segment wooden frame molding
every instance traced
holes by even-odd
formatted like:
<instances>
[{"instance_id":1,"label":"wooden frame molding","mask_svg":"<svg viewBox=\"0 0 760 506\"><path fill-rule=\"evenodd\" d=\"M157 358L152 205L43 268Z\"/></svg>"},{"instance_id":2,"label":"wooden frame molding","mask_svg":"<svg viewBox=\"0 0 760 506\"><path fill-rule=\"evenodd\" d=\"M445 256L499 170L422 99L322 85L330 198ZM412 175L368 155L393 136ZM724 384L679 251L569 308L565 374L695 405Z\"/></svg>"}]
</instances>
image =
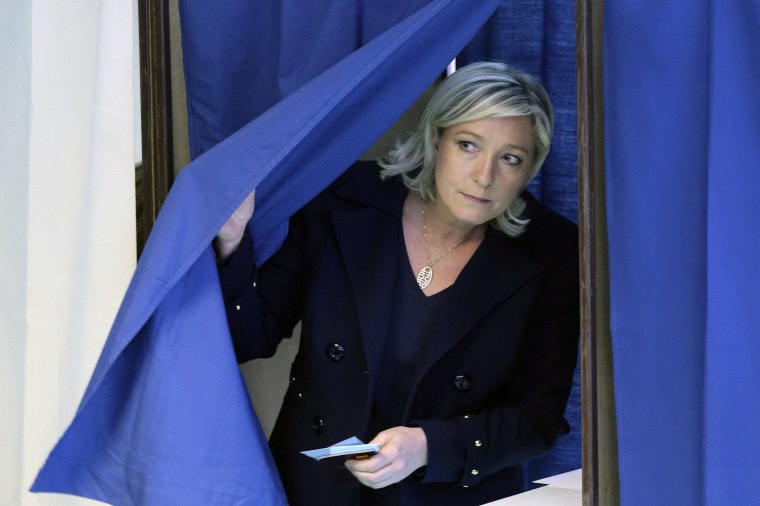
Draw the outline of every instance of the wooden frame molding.
<instances>
[{"instance_id":1,"label":"wooden frame molding","mask_svg":"<svg viewBox=\"0 0 760 506\"><path fill-rule=\"evenodd\" d=\"M619 484L617 462L616 427L609 320L609 293L604 172L602 45L604 0L576 0L576 11L578 162L581 298L581 344L583 471L583 506L613 506L619 504Z\"/></svg>"},{"instance_id":2,"label":"wooden frame molding","mask_svg":"<svg viewBox=\"0 0 760 506\"><path fill-rule=\"evenodd\" d=\"M169 31L169 10L167 0L138 0L141 108L142 122L142 164L136 168L137 253L141 253L160 208L166 197L173 179L173 163Z\"/></svg>"},{"instance_id":3,"label":"wooden frame molding","mask_svg":"<svg viewBox=\"0 0 760 506\"><path fill-rule=\"evenodd\" d=\"M594 208L594 133L593 124L594 110L592 13L590 0L576 0L577 97L578 165L578 190L580 249L581 323L582 436L583 456L582 460L583 476L583 506L595 506L599 504L598 484L599 454L597 437L598 421L595 353L596 355L595 300L591 287L595 285Z\"/></svg>"}]
</instances>

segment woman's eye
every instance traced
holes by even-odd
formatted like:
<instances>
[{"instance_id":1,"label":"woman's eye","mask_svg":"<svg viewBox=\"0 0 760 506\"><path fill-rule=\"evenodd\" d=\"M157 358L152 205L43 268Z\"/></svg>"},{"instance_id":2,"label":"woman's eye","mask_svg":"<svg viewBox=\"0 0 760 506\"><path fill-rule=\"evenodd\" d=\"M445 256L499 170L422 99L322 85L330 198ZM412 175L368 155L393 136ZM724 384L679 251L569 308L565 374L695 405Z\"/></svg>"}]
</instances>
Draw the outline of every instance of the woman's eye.
<instances>
[{"instance_id":1,"label":"woman's eye","mask_svg":"<svg viewBox=\"0 0 760 506\"><path fill-rule=\"evenodd\" d=\"M521 163L522 161L520 158L512 154L506 154L508 155L504 155L502 159L508 164L511 165L516 165Z\"/></svg>"},{"instance_id":2,"label":"woman's eye","mask_svg":"<svg viewBox=\"0 0 760 506\"><path fill-rule=\"evenodd\" d=\"M476 151L477 147L473 142L469 141L459 141L458 145L459 144L460 148L464 150L464 151L471 152Z\"/></svg>"}]
</instances>

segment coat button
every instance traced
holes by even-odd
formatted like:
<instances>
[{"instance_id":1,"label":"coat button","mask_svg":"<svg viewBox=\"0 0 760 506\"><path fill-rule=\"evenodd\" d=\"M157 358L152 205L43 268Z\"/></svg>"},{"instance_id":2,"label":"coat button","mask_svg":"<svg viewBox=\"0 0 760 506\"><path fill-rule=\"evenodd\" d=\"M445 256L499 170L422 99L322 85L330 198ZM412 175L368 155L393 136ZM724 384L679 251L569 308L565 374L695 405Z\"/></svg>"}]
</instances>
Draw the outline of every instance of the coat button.
<instances>
[{"instance_id":1,"label":"coat button","mask_svg":"<svg viewBox=\"0 0 760 506\"><path fill-rule=\"evenodd\" d=\"M456 389L460 391L465 391L471 388L472 383L471 378L467 375L457 375L454 379L453 384Z\"/></svg>"},{"instance_id":2,"label":"coat button","mask_svg":"<svg viewBox=\"0 0 760 506\"><path fill-rule=\"evenodd\" d=\"M326 351L328 358L334 362L338 362L342 361L345 355L345 350L343 346L337 343L333 343L328 346Z\"/></svg>"},{"instance_id":3,"label":"coat button","mask_svg":"<svg viewBox=\"0 0 760 506\"><path fill-rule=\"evenodd\" d=\"M316 434L322 434L324 431L324 421L321 417L317 416L315 416L313 420L312 429Z\"/></svg>"}]
</instances>

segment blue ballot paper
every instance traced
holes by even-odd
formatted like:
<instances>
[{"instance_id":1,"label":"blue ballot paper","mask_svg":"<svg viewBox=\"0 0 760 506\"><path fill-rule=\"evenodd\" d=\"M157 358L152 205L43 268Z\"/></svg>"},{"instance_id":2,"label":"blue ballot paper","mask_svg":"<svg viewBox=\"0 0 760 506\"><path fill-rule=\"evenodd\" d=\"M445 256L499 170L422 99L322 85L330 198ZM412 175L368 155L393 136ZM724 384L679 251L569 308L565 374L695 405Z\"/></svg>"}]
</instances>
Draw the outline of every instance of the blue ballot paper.
<instances>
[{"instance_id":1,"label":"blue ballot paper","mask_svg":"<svg viewBox=\"0 0 760 506\"><path fill-rule=\"evenodd\" d=\"M284 237L289 217L330 183L359 157L412 103L472 37L499 4L499 0L436 0L345 58L200 157L180 173L158 217L74 420L49 456L32 487L32 491L68 493L120 505L212 504L279 505L288 504L274 463L237 366L227 325L211 242L224 222L255 187L257 191L256 211L249 228L256 243L259 264L276 250Z\"/></svg>"}]
</instances>

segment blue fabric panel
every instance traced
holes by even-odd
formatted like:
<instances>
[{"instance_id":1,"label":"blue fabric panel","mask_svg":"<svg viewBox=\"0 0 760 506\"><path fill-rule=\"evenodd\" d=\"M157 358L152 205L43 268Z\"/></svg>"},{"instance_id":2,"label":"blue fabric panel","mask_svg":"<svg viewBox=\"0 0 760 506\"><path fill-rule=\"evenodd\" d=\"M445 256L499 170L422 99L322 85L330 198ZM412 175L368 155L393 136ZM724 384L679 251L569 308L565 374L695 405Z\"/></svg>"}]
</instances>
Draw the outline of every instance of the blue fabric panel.
<instances>
[{"instance_id":1,"label":"blue fabric panel","mask_svg":"<svg viewBox=\"0 0 760 506\"><path fill-rule=\"evenodd\" d=\"M546 0L544 11L543 52L542 67L539 76L544 83L551 98L555 115L555 127L551 150L538 179L539 188L537 194L540 200L576 223L578 218L577 179L577 116L576 93L575 2L570 0Z\"/></svg>"},{"instance_id":2,"label":"blue fabric panel","mask_svg":"<svg viewBox=\"0 0 760 506\"><path fill-rule=\"evenodd\" d=\"M280 34L274 29L279 25L280 13L277 3L236 0L225 1L223 9L216 0L179 1L182 36L182 46L186 84L190 149L193 159L228 136L281 99L278 83L277 44ZM250 98L244 101L238 100L241 96Z\"/></svg>"},{"instance_id":3,"label":"blue fabric panel","mask_svg":"<svg viewBox=\"0 0 760 506\"><path fill-rule=\"evenodd\" d=\"M709 20L708 1L678 2L629 0L606 5L604 50L606 180L610 266L611 322L618 429L621 505L703 504L702 475L702 420L704 364L704 336L706 289L707 129L709 118L709 56L707 32Z\"/></svg>"},{"instance_id":4,"label":"blue fabric panel","mask_svg":"<svg viewBox=\"0 0 760 506\"><path fill-rule=\"evenodd\" d=\"M257 207L251 228L260 251L259 262L278 248L287 218L340 174L394 122L485 22L498 1L436 0L343 60L191 163L177 178L152 231L77 414L37 477L32 490L75 494L124 505L203 504L226 503L228 493L240 498L236 504L283 504L281 488L233 358L210 242L221 225L251 190L257 187Z\"/></svg>"},{"instance_id":5,"label":"blue fabric panel","mask_svg":"<svg viewBox=\"0 0 760 506\"><path fill-rule=\"evenodd\" d=\"M457 61L461 65L480 60L500 60L524 69L541 79L550 95L555 113L555 128L551 151L538 175L528 187L541 201L570 219L577 222L577 145L575 19L575 2L571 0L502 0L500 7L486 25L462 52ZM529 462L524 467L526 489L535 487L534 480L580 468L582 464L581 435L581 396L580 367L575 371L573 387L565 414L572 430L569 435L560 439L549 454Z\"/></svg>"},{"instance_id":6,"label":"blue fabric panel","mask_svg":"<svg viewBox=\"0 0 760 506\"><path fill-rule=\"evenodd\" d=\"M246 387L239 373L226 322L213 253L208 250L168 293L148 322L120 354L49 458L34 487L34 491L63 491L118 505L186 505L233 504L259 506L286 504L285 495L263 433L249 404Z\"/></svg>"},{"instance_id":7,"label":"blue fabric panel","mask_svg":"<svg viewBox=\"0 0 760 506\"><path fill-rule=\"evenodd\" d=\"M192 158L196 157L221 141L335 63L431 1L429 0L366 0L347 2L343 0L282 0L262 2L255 0L226 0L222 9L218 2L207 0L181 1L180 5L189 123L189 136Z\"/></svg>"},{"instance_id":8,"label":"blue fabric panel","mask_svg":"<svg viewBox=\"0 0 760 506\"><path fill-rule=\"evenodd\" d=\"M760 172L757 167L760 155L760 0L739 2L712 2L710 76L707 231L707 320L704 443L705 447L704 476L706 505L747 505L760 503L760 378L760 246Z\"/></svg>"},{"instance_id":9,"label":"blue fabric panel","mask_svg":"<svg viewBox=\"0 0 760 506\"><path fill-rule=\"evenodd\" d=\"M760 436L757 431L760 347L757 325L760 261L754 251L760 243L757 197L760 186L758 170L760 102L758 98L759 2L662 1L622 0L606 4L604 47L605 135L610 264L611 318L617 408L621 505L727 505L756 504L760 493L757 455L760 450Z\"/></svg>"}]
</instances>

